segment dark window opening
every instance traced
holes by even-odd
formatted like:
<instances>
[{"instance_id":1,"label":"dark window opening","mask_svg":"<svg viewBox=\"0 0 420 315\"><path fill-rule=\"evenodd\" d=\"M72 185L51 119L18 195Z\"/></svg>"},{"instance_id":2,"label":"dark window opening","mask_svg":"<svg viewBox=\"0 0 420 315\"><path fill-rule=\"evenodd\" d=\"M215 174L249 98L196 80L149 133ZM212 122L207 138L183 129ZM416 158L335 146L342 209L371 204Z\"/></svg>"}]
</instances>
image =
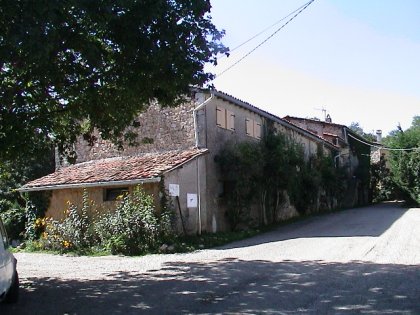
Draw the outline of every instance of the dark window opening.
<instances>
[{"instance_id":1,"label":"dark window opening","mask_svg":"<svg viewBox=\"0 0 420 315\"><path fill-rule=\"evenodd\" d=\"M235 188L235 181L229 180L225 181L223 181L221 186L222 186L219 192L219 197L224 198L228 197L230 195L234 192Z\"/></svg>"},{"instance_id":2,"label":"dark window opening","mask_svg":"<svg viewBox=\"0 0 420 315\"><path fill-rule=\"evenodd\" d=\"M129 193L128 187L124 187L122 188L109 188L104 190L104 201L114 201L119 199L122 198Z\"/></svg>"}]
</instances>

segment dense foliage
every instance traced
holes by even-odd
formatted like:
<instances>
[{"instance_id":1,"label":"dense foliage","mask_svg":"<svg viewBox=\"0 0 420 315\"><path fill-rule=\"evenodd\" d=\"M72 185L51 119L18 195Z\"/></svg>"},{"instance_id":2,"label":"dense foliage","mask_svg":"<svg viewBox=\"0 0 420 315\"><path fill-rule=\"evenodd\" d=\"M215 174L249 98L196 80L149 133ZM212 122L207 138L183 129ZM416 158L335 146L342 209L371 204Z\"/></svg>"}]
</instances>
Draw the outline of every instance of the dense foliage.
<instances>
[{"instance_id":1,"label":"dense foliage","mask_svg":"<svg viewBox=\"0 0 420 315\"><path fill-rule=\"evenodd\" d=\"M349 127L351 130L365 139L372 142L376 142L377 141L377 137L373 133L369 133L365 132L358 122L352 122Z\"/></svg>"},{"instance_id":2,"label":"dense foliage","mask_svg":"<svg viewBox=\"0 0 420 315\"><path fill-rule=\"evenodd\" d=\"M95 224L95 230L103 247L109 250L114 254L124 254L133 255L156 251L162 244L172 238L171 216L167 209L163 209L159 215L155 209L153 197L137 187L133 194L124 196L118 206L115 212L103 214Z\"/></svg>"},{"instance_id":3,"label":"dense foliage","mask_svg":"<svg viewBox=\"0 0 420 315\"><path fill-rule=\"evenodd\" d=\"M404 131L401 127L392 132L385 140L385 144L390 147L396 149L409 149L404 151L390 151L389 154L390 169L392 173L392 177L393 181L404 195L402 197L414 203L420 204L420 116L416 116L413 120L411 127Z\"/></svg>"},{"instance_id":4,"label":"dense foliage","mask_svg":"<svg viewBox=\"0 0 420 315\"><path fill-rule=\"evenodd\" d=\"M117 142L131 139L126 127L137 124L133 118L154 99L163 105L175 105L181 96L189 92L190 85L201 86L213 77L203 69L206 62L216 63L216 54L228 51L219 41L224 32L218 31L212 23L209 13L211 8L210 0L137 0L133 1L115 0L96 1L82 0L56 1L2 0L0 9L0 160L13 160L18 156L36 150L39 143L51 142L62 151L71 155L72 145L80 134L90 139L94 127L100 131L102 137Z\"/></svg>"},{"instance_id":5,"label":"dense foliage","mask_svg":"<svg viewBox=\"0 0 420 315\"><path fill-rule=\"evenodd\" d=\"M158 214L155 208L153 197L144 192L139 185L132 193L121 197L115 211L105 212L96 206L89 198L88 192L84 191L82 204L81 208L69 203L64 220L59 221L48 218L38 218L32 221L30 225L32 230L40 235L39 239L32 239L32 246L38 249L53 250L61 252L70 252L86 253L95 250L118 254L135 255L158 251L160 245L166 242L174 240L174 232L172 228L170 211L165 208Z\"/></svg>"},{"instance_id":6,"label":"dense foliage","mask_svg":"<svg viewBox=\"0 0 420 315\"><path fill-rule=\"evenodd\" d=\"M223 196L227 207L227 213L232 229L237 228L242 223L251 224L251 209L257 204L260 210L258 226L276 222L281 219L280 209L285 201L286 195L290 197L291 202L301 214L321 208L328 209L334 208L341 197L345 188L343 174L340 169L335 169L332 157L324 156L320 147L317 155L305 159L302 147L283 135L270 132L259 142L244 142L226 146L215 160L220 166L221 172L224 177L225 187Z\"/></svg>"},{"instance_id":7,"label":"dense foliage","mask_svg":"<svg viewBox=\"0 0 420 315\"><path fill-rule=\"evenodd\" d=\"M390 170L387 165L387 161L384 154L382 154L379 161L371 164L371 193L373 202L379 202L386 201L398 198L399 191L398 187L394 183L392 174Z\"/></svg>"},{"instance_id":8,"label":"dense foliage","mask_svg":"<svg viewBox=\"0 0 420 315\"><path fill-rule=\"evenodd\" d=\"M53 151L47 147L41 148L40 146L38 154L23 155L13 161L0 161L0 213L5 223L6 228L10 238L14 240L24 238L25 225L28 215L36 217L42 217L48 205L48 193L44 192L37 192L27 193L23 195L19 193L16 189L23 185L28 181L48 174L54 171L54 158ZM28 213L24 210L27 204L30 208L33 204L36 213Z\"/></svg>"}]
</instances>

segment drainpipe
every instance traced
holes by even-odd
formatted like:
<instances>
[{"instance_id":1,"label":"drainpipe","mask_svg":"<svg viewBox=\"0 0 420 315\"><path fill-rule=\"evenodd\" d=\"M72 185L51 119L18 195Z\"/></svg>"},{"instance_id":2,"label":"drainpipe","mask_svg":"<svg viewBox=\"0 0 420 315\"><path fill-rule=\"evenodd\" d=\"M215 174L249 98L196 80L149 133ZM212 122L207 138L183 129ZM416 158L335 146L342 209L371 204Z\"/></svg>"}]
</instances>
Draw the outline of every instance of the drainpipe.
<instances>
[{"instance_id":1,"label":"drainpipe","mask_svg":"<svg viewBox=\"0 0 420 315\"><path fill-rule=\"evenodd\" d=\"M197 190L198 212L198 235L201 235L202 231L201 214L201 195L200 193L201 189L200 164L201 156L198 156L197 159Z\"/></svg>"},{"instance_id":2,"label":"drainpipe","mask_svg":"<svg viewBox=\"0 0 420 315\"><path fill-rule=\"evenodd\" d=\"M197 115L199 110L200 110L207 105L207 103L211 101L213 99L214 95L211 91L211 94L209 98L202 103L197 106L193 111L194 130L195 132L195 144L198 149L199 145L198 132L198 128Z\"/></svg>"},{"instance_id":3,"label":"drainpipe","mask_svg":"<svg viewBox=\"0 0 420 315\"><path fill-rule=\"evenodd\" d=\"M200 236L202 231L201 212L201 185L200 166L200 162L201 156L197 157L197 185L198 217L198 233ZM197 119L198 111L206 106L206 104L212 100L214 95L211 93L210 97L202 103L197 106L193 111L194 130L195 132L195 145L198 149L199 146L198 131L198 124Z\"/></svg>"}]
</instances>

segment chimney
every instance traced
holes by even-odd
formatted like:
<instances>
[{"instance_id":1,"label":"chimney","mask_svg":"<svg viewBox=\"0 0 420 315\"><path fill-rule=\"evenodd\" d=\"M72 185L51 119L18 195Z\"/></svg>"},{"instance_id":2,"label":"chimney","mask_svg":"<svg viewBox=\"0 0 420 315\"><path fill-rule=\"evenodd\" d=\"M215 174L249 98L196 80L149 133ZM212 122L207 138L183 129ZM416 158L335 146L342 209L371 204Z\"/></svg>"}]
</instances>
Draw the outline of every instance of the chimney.
<instances>
[{"instance_id":1,"label":"chimney","mask_svg":"<svg viewBox=\"0 0 420 315\"><path fill-rule=\"evenodd\" d=\"M376 130L376 138L378 143L381 143L382 141L382 130Z\"/></svg>"}]
</instances>

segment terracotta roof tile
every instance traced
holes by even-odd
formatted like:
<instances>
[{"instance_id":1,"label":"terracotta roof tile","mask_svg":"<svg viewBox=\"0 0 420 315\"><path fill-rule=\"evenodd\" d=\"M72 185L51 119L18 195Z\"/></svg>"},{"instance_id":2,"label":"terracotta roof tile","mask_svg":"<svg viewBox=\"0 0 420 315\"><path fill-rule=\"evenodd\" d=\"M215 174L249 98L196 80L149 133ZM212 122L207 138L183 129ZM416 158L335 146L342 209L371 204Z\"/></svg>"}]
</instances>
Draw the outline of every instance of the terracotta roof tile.
<instances>
[{"instance_id":1,"label":"terracotta roof tile","mask_svg":"<svg viewBox=\"0 0 420 315\"><path fill-rule=\"evenodd\" d=\"M164 173L194 158L207 152L207 149L192 148L192 149L151 153L135 156L110 158L99 160L95 160L69 166L58 170L51 174L29 182L21 188L21 190L37 188L48 186L73 185L76 184L90 184L108 182L125 181L147 179L158 177Z\"/></svg>"}]
</instances>

